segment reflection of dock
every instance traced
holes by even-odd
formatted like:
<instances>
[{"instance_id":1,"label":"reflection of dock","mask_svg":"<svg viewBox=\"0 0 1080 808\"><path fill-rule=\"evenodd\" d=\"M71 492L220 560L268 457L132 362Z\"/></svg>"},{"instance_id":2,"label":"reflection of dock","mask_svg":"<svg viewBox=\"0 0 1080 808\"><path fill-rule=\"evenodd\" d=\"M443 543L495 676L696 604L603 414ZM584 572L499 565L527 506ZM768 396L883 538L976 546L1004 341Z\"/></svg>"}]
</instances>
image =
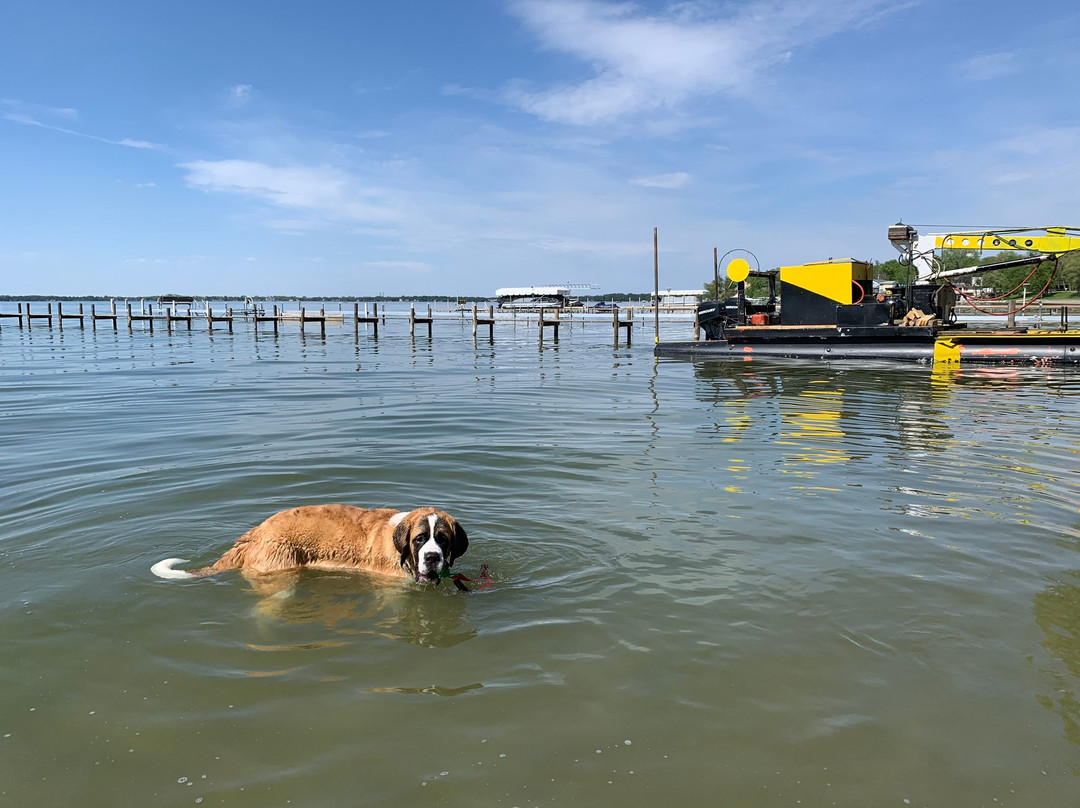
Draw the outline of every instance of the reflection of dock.
<instances>
[{"instance_id":1,"label":"reflection of dock","mask_svg":"<svg viewBox=\"0 0 1080 808\"><path fill-rule=\"evenodd\" d=\"M163 328L170 333L176 329L213 331L222 326L232 333L236 323L250 323L255 334L270 329L277 335L287 324L298 324L301 334L314 325L324 337L329 325L350 327L358 338L362 330L377 340L381 326L396 322L408 325L409 336L415 339L417 326L427 326L427 339L435 339L435 323L470 323L474 342L483 327L488 340L493 342L499 328L534 328L542 346L547 336L558 343L561 326L590 328L606 324L611 327L615 348L622 342L630 346L634 326L645 327L647 318L634 318L634 308L624 307L602 312L550 307L534 310L498 310L490 304L484 311L476 304L437 311L428 303L426 311L418 311L414 303L407 312L388 312L377 303L353 303L352 310L326 311L325 306L313 311L302 305L296 310L288 310L273 304L267 312L263 307L246 305L239 311L227 306L216 311L207 303L201 311L186 305L139 304L136 308L128 301L120 309L113 300L105 304L92 303L86 313L84 303L78 303L78 312L64 311L62 302L37 304L33 310L30 303L16 303L14 311L0 311L0 324L14 320L19 328L56 327L62 330L74 320L80 328L110 328L118 332L123 325L129 333ZM665 306L660 310L670 314Z\"/></svg>"}]
</instances>

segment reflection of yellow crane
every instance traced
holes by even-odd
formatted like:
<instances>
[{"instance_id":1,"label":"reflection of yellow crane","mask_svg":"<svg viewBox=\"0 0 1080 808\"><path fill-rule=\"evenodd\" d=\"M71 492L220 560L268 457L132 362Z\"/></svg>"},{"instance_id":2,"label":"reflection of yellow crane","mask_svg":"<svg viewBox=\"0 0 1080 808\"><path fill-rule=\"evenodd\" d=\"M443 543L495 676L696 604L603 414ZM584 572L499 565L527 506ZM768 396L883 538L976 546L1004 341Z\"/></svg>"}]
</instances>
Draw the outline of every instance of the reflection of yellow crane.
<instances>
[{"instance_id":1,"label":"reflection of yellow crane","mask_svg":"<svg viewBox=\"0 0 1080 808\"><path fill-rule=\"evenodd\" d=\"M920 236L914 227L901 223L889 227L888 239L901 254L900 263L915 267L917 271L917 283L948 277L965 275L1013 266L1033 264L1053 259L1064 253L1080 249L1080 228L1059 226L1051 227L961 231L949 233L933 233ZM979 251L1028 251L1036 254L1012 261L944 271L935 269L935 250L956 249Z\"/></svg>"}]
</instances>

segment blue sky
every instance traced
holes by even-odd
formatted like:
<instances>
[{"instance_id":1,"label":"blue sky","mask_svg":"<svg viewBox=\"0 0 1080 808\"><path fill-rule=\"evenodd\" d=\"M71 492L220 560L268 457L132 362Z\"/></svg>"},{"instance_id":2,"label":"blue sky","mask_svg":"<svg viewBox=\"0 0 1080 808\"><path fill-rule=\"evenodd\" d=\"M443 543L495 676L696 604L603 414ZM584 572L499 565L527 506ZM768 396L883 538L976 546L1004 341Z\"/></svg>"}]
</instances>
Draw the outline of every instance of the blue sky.
<instances>
[{"instance_id":1,"label":"blue sky","mask_svg":"<svg viewBox=\"0 0 1080 808\"><path fill-rule=\"evenodd\" d=\"M599 292L651 290L653 227L659 228L661 287L696 288L711 276L713 248L752 250L763 268L848 255L881 261L893 257L885 229L899 218L930 230L969 226L1080 224L1080 9L1074 2L783 0L736 2L608 2L600 0L475 0L471 2L67 2L5 3L0 24L0 292L10 294L372 295L399 294L490 295L499 286L559 283L596 284Z\"/></svg>"}]
</instances>

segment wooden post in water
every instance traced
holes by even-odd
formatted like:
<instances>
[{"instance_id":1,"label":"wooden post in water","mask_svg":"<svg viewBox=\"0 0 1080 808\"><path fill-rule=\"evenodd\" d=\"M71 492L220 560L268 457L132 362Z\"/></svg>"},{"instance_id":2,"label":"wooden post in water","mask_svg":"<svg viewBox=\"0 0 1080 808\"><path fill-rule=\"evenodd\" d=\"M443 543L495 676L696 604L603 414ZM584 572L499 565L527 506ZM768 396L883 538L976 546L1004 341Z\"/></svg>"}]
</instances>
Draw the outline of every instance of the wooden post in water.
<instances>
[{"instance_id":1,"label":"wooden post in water","mask_svg":"<svg viewBox=\"0 0 1080 808\"><path fill-rule=\"evenodd\" d=\"M213 331L215 322L227 322L229 331L231 334L233 330L232 310L226 306L226 315L214 317L211 306L207 300L207 309L206 316L209 333Z\"/></svg>"},{"instance_id":2,"label":"wooden post in water","mask_svg":"<svg viewBox=\"0 0 1080 808\"><path fill-rule=\"evenodd\" d=\"M719 301L720 297L719 282L718 259L718 248L714 247L714 300Z\"/></svg>"},{"instance_id":3,"label":"wooden post in water","mask_svg":"<svg viewBox=\"0 0 1080 808\"><path fill-rule=\"evenodd\" d=\"M620 329L624 329L626 333L626 343L627 347L631 346L633 313L632 308L627 311L628 318L625 320L620 319L620 309L616 308L613 313L614 346L618 349L620 340L619 333Z\"/></svg>"},{"instance_id":4,"label":"wooden post in water","mask_svg":"<svg viewBox=\"0 0 1080 808\"><path fill-rule=\"evenodd\" d=\"M79 310L78 314L64 314L62 308L62 303L58 301L58 320L61 331L63 329L64 319L79 319L80 328L85 328L83 310L83 304L79 303Z\"/></svg>"},{"instance_id":5,"label":"wooden post in water","mask_svg":"<svg viewBox=\"0 0 1080 808\"><path fill-rule=\"evenodd\" d=\"M655 326L654 335L654 343L659 344L659 287L658 264L658 228L654 226L654 322Z\"/></svg>"},{"instance_id":6,"label":"wooden post in water","mask_svg":"<svg viewBox=\"0 0 1080 808\"><path fill-rule=\"evenodd\" d=\"M378 306L377 302L373 302L372 316L370 322L373 326L373 335L377 340L378 336L379 321Z\"/></svg>"},{"instance_id":7,"label":"wooden post in water","mask_svg":"<svg viewBox=\"0 0 1080 808\"><path fill-rule=\"evenodd\" d=\"M474 303L472 309L472 332L474 343L476 339L479 325L487 325L489 328L489 340L494 341L494 307L489 305L487 317L483 318L479 317L477 304Z\"/></svg>"},{"instance_id":8,"label":"wooden post in water","mask_svg":"<svg viewBox=\"0 0 1080 808\"><path fill-rule=\"evenodd\" d=\"M278 307L275 303L272 308L272 316L267 316L264 314L259 314L257 308L253 315L254 332L257 336L258 332L258 324L262 322L272 322L274 333L278 334Z\"/></svg>"},{"instance_id":9,"label":"wooden post in water","mask_svg":"<svg viewBox=\"0 0 1080 808\"><path fill-rule=\"evenodd\" d=\"M17 313L11 312L0 312L0 319L17 318L20 329L23 325L22 320L23 316L22 303L18 303L18 309Z\"/></svg>"},{"instance_id":10,"label":"wooden post in water","mask_svg":"<svg viewBox=\"0 0 1080 808\"><path fill-rule=\"evenodd\" d=\"M559 338L560 312L558 308L554 309L554 318L549 320L546 315L546 309L542 307L540 310L539 323L539 338L541 348L543 343L544 328L549 325L552 329L554 342L558 344Z\"/></svg>"},{"instance_id":11,"label":"wooden post in water","mask_svg":"<svg viewBox=\"0 0 1080 808\"><path fill-rule=\"evenodd\" d=\"M34 319L46 320L49 327L51 328L52 324L52 306L50 301L47 305L47 309L45 314L32 314L31 311L30 304L27 302L26 316L27 322L27 326L30 327Z\"/></svg>"},{"instance_id":12,"label":"wooden post in water","mask_svg":"<svg viewBox=\"0 0 1080 808\"><path fill-rule=\"evenodd\" d=\"M418 322L422 324L426 323L428 328L428 336L430 340L433 335L433 317L431 304L428 304L426 317L418 317L415 312L415 304L410 304L410 337L415 337L415 326Z\"/></svg>"}]
</instances>

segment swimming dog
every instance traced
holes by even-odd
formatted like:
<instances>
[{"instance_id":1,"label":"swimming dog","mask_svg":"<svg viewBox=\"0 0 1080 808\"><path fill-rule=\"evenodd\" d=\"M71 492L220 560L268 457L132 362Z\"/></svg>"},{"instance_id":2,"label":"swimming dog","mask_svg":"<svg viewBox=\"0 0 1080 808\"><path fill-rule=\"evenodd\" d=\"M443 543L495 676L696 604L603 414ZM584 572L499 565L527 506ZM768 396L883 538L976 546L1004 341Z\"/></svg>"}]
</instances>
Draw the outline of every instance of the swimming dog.
<instances>
[{"instance_id":1,"label":"swimming dog","mask_svg":"<svg viewBox=\"0 0 1080 808\"><path fill-rule=\"evenodd\" d=\"M468 539L464 530L452 516L433 507L425 507L406 512L386 508L366 509L340 504L300 506L277 513L246 533L214 564L192 570L175 569L186 559L168 558L153 565L150 570L161 578L186 579L209 576L228 570L238 570L247 577L304 569L347 571L369 571L436 584L468 547Z\"/></svg>"}]
</instances>

